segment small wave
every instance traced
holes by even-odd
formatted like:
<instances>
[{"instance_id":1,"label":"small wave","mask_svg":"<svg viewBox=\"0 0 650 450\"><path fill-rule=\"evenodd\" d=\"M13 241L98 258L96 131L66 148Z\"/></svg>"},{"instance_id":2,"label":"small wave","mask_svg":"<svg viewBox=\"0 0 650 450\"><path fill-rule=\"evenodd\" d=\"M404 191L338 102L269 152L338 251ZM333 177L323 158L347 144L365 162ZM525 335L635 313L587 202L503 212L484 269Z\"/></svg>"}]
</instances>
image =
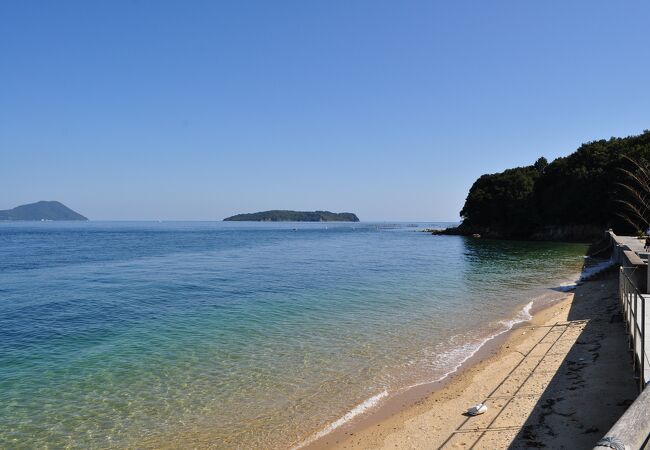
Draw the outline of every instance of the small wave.
<instances>
[{"instance_id":1,"label":"small wave","mask_svg":"<svg viewBox=\"0 0 650 450\"><path fill-rule=\"evenodd\" d=\"M423 385L442 381L456 372L486 344L496 338L509 331L518 324L530 321L532 318L531 310L533 305L533 301L529 301L512 319L498 322L503 328L477 342L463 344L441 354L436 358L455 365L451 369L435 380L428 381L410 385L407 389ZM456 336L461 338L463 336Z\"/></svg>"},{"instance_id":2,"label":"small wave","mask_svg":"<svg viewBox=\"0 0 650 450\"><path fill-rule=\"evenodd\" d=\"M523 307L513 319L506 321L502 321L500 322L506 326L506 330L498 334L500 334L511 329L516 325L520 323L530 321L532 318L531 310L533 305L533 301L531 301Z\"/></svg>"},{"instance_id":3,"label":"small wave","mask_svg":"<svg viewBox=\"0 0 650 450\"><path fill-rule=\"evenodd\" d=\"M556 289L562 292L569 292L576 289L577 286L576 283L563 283L557 288Z\"/></svg>"},{"instance_id":4,"label":"small wave","mask_svg":"<svg viewBox=\"0 0 650 450\"><path fill-rule=\"evenodd\" d=\"M589 266L584 268L580 273L575 276L575 281L570 282L562 283L557 289L563 292L568 292L576 289L579 282L585 281L594 276L616 264L615 260L610 259ZM584 258L589 259L589 256Z\"/></svg>"},{"instance_id":5,"label":"small wave","mask_svg":"<svg viewBox=\"0 0 650 450\"><path fill-rule=\"evenodd\" d=\"M303 447L328 434L351 420L355 417L363 413L369 409L377 405L382 398L388 396L388 391L385 390L380 393L366 400L352 409L343 416L330 424L322 430L314 434L306 440L291 449L295 450Z\"/></svg>"},{"instance_id":6,"label":"small wave","mask_svg":"<svg viewBox=\"0 0 650 450\"><path fill-rule=\"evenodd\" d=\"M463 344L440 354L436 358L444 364L454 364L454 367L435 380L414 384L402 389L404 390L441 381L458 371L462 365L475 355L486 343L509 331L518 324L530 321L532 317L531 311L533 306L533 301L529 301L512 319L498 322L501 326L500 330L477 342ZM351 410L343 416L296 446L291 450L297 450L317 440L333 431L369 409L377 405L379 401L388 395L388 391L384 391L368 399ZM454 338L464 338L465 336L458 335Z\"/></svg>"},{"instance_id":7,"label":"small wave","mask_svg":"<svg viewBox=\"0 0 650 450\"><path fill-rule=\"evenodd\" d=\"M580 276L579 281L585 280L609 268L617 262L611 259L609 260L603 261L593 265L585 268L582 272Z\"/></svg>"}]
</instances>

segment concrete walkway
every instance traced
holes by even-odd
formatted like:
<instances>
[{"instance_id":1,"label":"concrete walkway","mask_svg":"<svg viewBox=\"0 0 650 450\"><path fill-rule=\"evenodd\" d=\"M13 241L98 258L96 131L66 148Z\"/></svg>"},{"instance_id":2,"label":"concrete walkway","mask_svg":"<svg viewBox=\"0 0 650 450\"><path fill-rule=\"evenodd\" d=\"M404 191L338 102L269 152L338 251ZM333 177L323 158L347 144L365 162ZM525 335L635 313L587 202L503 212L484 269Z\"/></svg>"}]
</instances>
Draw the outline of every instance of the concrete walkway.
<instances>
[{"instance_id":1,"label":"concrete walkway","mask_svg":"<svg viewBox=\"0 0 650 450\"><path fill-rule=\"evenodd\" d=\"M644 253L644 249L645 239L639 239L633 236L617 236L617 241L622 244L627 246L628 248L636 253Z\"/></svg>"}]
</instances>

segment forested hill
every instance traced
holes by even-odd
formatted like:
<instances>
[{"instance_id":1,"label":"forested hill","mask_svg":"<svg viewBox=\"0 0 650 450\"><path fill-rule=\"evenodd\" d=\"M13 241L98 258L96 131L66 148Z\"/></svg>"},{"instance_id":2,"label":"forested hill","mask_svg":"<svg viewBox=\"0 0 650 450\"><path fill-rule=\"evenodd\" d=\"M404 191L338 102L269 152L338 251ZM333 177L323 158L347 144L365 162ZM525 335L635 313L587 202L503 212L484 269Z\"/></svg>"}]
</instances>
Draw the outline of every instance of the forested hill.
<instances>
[{"instance_id":1,"label":"forested hill","mask_svg":"<svg viewBox=\"0 0 650 450\"><path fill-rule=\"evenodd\" d=\"M240 214L226 218L224 221L284 221L307 222L333 221L356 222L360 221L354 213L334 213L327 211L315 211L311 212L307 211L272 210L268 211L244 214Z\"/></svg>"},{"instance_id":2,"label":"forested hill","mask_svg":"<svg viewBox=\"0 0 650 450\"><path fill-rule=\"evenodd\" d=\"M584 144L569 156L556 159L549 164L545 158L540 158L531 166L512 168L499 173L484 175L475 181L470 189L463 208L460 214L463 220L460 227L448 230L447 234L479 234L492 237L581 240L597 237L607 228L612 227L616 232L627 233L636 232L631 225L620 217L622 189L618 183L625 177L621 168L631 169L631 163L624 155L638 161L650 161L650 131L646 130L642 135L595 141Z\"/></svg>"},{"instance_id":3,"label":"forested hill","mask_svg":"<svg viewBox=\"0 0 650 450\"><path fill-rule=\"evenodd\" d=\"M57 201L40 201L38 202L19 206L9 210L4 210L0 211L0 220L24 221L59 220L65 220L84 221L88 220L87 218L69 208Z\"/></svg>"}]
</instances>

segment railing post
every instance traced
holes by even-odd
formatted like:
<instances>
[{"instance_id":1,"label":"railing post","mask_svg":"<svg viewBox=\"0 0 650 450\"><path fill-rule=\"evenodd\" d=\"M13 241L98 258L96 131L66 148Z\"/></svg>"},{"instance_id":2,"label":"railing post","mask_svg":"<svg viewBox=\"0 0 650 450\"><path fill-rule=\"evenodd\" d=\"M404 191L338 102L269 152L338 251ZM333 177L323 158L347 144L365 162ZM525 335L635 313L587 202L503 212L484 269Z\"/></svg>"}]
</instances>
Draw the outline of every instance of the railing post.
<instances>
[{"instance_id":1,"label":"railing post","mask_svg":"<svg viewBox=\"0 0 650 450\"><path fill-rule=\"evenodd\" d=\"M631 322L631 309L630 298L629 281L626 276L626 278L624 282L625 290L626 325L626 331L628 335L628 344L631 349L632 341L630 326Z\"/></svg>"},{"instance_id":2,"label":"railing post","mask_svg":"<svg viewBox=\"0 0 650 450\"><path fill-rule=\"evenodd\" d=\"M631 289L630 283L630 279L626 277L625 280L625 289L626 293L625 296L625 300L627 303L627 333L630 337L629 344L630 342L630 349L632 346L632 293L633 289Z\"/></svg>"},{"instance_id":3,"label":"railing post","mask_svg":"<svg viewBox=\"0 0 650 450\"><path fill-rule=\"evenodd\" d=\"M633 303L632 314L633 318L632 323L633 331L632 335L633 351L633 367L636 372L637 366L637 340L638 338L637 333L638 329L637 318L637 296L636 291L633 291L631 297L633 299L634 305Z\"/></svg>"},{"instance_id":4,"label":"railing post","mask_svg":"<svg viewBox=\"0 0 650 450\"><path fill-rule=\"evenodd\" d=\"M625 270L621 267L620 266L619 275L619 299L622 310L623 316L624 314L624 275L623 270Z\"/></svg>"},{"instance_id":5,"label":"railing post","mask_svg":"<svg viewBox=\"0 0 650 450\"><path fill-rule=\"evenodd\" d=\"M623 279L621 282L621 289L623 293L621 300L623 303L623 317L625 317L625 331L627 332L628 317L627 316L627 281L625 278L625 271L626 270L621 267L621 278ZM630 336L628 332L628 337Z\"/></svg>"},{"instance_id":6,"label":"railing post","mask_svg":"<svg viewBox=\"0 0 650 450\"><path fill-rule=\"evenodd\" d=\"M643 391L645 388L645 295L642 295L641 298L641 390Z\"/></svg>"}]
</instances>

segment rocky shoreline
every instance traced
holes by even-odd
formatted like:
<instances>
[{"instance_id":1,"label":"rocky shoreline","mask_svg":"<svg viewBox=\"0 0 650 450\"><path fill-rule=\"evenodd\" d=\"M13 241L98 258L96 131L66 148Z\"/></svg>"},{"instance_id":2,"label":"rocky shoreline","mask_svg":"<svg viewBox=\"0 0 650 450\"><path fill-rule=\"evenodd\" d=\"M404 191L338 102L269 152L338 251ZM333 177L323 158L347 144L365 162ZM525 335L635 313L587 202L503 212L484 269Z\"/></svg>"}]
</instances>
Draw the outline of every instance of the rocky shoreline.
<instances>
[{"instance_id":1,"label":"rocky shoreline","mask_svg":"<svg viewBox=\"0 0 650 450\"><path fill-rule=\"evenodd\" d=\"M510 229L505 228L481 227L471 227L462 225L443 229L427 228L419 231L437 235L452 235L472 237L480 237L496 239L548 241L592 242L603 237L604 230L602 227L595 225L574 225L546 226L538 228L528 232L523 232L514 228Z\"/></svg>"}]
</instances>

